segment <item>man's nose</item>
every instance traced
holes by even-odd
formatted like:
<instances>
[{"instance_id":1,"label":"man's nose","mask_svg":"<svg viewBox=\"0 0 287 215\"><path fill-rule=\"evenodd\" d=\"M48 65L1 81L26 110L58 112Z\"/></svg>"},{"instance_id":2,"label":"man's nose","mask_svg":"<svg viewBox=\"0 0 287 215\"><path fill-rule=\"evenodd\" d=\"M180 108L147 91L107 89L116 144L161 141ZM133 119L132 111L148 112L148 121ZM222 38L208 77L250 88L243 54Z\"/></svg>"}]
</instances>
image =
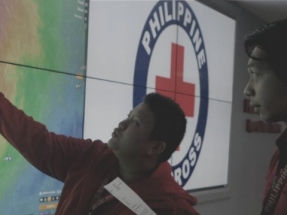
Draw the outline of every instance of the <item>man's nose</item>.
<instances>
[{"instance_id":1,"label":"man's nose","mask_svg":"<svg viewBox=\"0 0 287 215\"><path fill-rule=\"evenodd\" d=\"M244 94L249 97L254 96L255 92L254 91L252 80L250 79L246 86L244 90Z\"/></svg>"}]
</instances>

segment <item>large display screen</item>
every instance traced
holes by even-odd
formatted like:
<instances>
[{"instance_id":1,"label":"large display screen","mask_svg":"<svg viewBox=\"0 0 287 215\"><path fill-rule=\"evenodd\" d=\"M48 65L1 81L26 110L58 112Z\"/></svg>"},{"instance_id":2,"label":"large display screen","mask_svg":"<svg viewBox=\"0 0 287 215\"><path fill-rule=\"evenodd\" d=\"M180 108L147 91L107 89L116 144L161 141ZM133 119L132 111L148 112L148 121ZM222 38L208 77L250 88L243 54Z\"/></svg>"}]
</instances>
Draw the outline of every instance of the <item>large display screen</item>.
<instances>
[{"instance_id":1,"label":"large display screen","mask_svg":"<svg viewBox=\"0 0 287 215\"><path fill-rule=\"evenodd\" d=\"M228 164L233 81L233 73L235 30L235 21L228 17L196 1L103 1L93 0L90 2L89 23L87 72L85 104L84 137L106 141L110 139L112 131L143 98L148 92L158 92L170 97L180 104L186 115L187 121L187 132L178 150L174 153L169 161L173 168L172 173L176 181L186 190L202 189L228 185Z\"/></svg>"}]
</instances>

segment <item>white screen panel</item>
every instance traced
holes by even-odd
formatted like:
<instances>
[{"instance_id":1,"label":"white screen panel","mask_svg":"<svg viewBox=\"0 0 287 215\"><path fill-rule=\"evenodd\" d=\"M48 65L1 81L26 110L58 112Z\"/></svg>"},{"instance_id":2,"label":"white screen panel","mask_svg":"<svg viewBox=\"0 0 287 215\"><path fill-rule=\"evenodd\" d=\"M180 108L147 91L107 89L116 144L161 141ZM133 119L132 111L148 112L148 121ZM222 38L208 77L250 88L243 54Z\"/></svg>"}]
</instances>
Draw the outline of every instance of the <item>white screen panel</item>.
<instances>
[{"instance_id":1,"label":"white screen panel","mask_svg":"<svg viewBox=\"0 0 287 215\"><path fill-rule=\"evenodd\" d=\"M132 84L133 82L133 76L135 59L139 42L144 24L149 13L152 9L156 1L100 1L92 0L90 3L90 12L89 23L87 68L88 66L87 76L108 80ZM175 31L173 37L175 38L176 33Z\"/></svg>"},{"instance_id":2,"label":"white screen panel","mask_svg":"<svg viewBox=\"0 0 287 215\"><path fill-rule=\"evenodd\" d=\"M126 118L129 113L132 109L132 86L105 81L101 81L93 79L87 79L86 86L88 90L86 92L85 122L84 125L84 138L99 139L106 143L110 139L114 128L118 126L119 122Z\"/></svg>"},{"instance_id":3,"label":"white screen panel","mask_svg":"<svg viewBox=\"0 0 287 215\"><path fill-rule=\"evenodd\" d=\"M197 162L196 166L192 175L185 185L184 188L187 190L204 188L209 187L215 187L223 185L227 185L228 171L228 164L229 146L230 136L229 138L230 130L230 125L231 103L212 100L208 100L209 106L208 118L206 126L206 130L203 141L201 145L201 151L199 157L196 158ZM179 161L180 162L189 149L191 141L194 136L194 131L195 127L194 124L193 119L189 118L187 119L188 123L187 130L184 140L181 144L180 150L174 153L172 159L172 165L176 165ZM199 99L197 97L196 101L197 103Z\"/></svg>"}]
</instances>

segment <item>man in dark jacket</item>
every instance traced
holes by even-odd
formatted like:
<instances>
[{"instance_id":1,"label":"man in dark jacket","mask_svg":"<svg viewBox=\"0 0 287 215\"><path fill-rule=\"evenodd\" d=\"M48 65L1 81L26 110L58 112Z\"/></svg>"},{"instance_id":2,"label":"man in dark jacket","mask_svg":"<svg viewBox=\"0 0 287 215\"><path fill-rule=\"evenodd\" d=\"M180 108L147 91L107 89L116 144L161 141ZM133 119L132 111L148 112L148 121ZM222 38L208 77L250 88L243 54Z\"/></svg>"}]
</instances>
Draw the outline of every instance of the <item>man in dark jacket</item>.
<instances>
[{"instance_id":1,"label":"man in dark jacket","mask_svg":"<svg viewBox=\"0 0 287 215\"><path fill-rule=\"evenodd\" d=\"M250 58L248 62L248 71L250 74L250 79L244 91L245 94L250 97L250 105L254 107L255 112L259 114L262 119L268 122L274 122L283 121L287 126L287 19L268 24L249 35L246 36L245 45L246 52ZM287 131L284 131L277 141L278 149L272 158L268 172L262 211L261 215L287 215L287 185L286 181L287 175Z\"/></svg>"}]
</instances>

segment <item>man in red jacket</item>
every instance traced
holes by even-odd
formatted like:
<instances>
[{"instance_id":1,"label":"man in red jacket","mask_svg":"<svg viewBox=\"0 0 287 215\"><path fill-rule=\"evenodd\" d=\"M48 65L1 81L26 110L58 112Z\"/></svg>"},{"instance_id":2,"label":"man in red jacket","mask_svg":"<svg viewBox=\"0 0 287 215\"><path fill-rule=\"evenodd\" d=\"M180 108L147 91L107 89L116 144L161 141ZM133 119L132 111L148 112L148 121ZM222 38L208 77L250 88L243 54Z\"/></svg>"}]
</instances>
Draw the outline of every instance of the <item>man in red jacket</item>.
<instances>
[{"instance_id":1,"label":"man in red jacket","mask_svg":"<svg viewBox=\"0 0 287 215\"><path fill-rule=\"evenodd\" d=\"M168 98L156 93L147 94L143 102L133 109L125 119L113 130L111 138L106 145L99 140L86 140L58 135L48 131L45 126L29 117L15 107L0 92L0 133L33 165L44 173L63 182L64 185L59 203L57 208L56 215L129 215L136 214L127 206L130 202L120 201L103 187L119 177L131 189L156 213L148 214L169 215L198 215L192 206L196 204L196 199L183 190L174 180L171 175L171 167L167 161L183 139L186 127L185 115L177 103Z\"/></svg>"},{"instance_id":2,"label":"man in red jacket","mask_svg":"<svg viewBox=\"0 0 287 215\"><path fill-rule=\"evenodd\" d=\"M250 97L250 104L263 120L270 122L274 122L283 121L287 126L287 19L284 19L268 24L245 37L245 48L247 53L250 58L248 62L248 71L250 74L250 79L244 91L245 94ZM287 130L282 133L282 134L277 141L278 149L272 158L268 172L267 180L261 215L287 215L287 185L286 181L287 177Z\"/></svg>"}]
</instances>

